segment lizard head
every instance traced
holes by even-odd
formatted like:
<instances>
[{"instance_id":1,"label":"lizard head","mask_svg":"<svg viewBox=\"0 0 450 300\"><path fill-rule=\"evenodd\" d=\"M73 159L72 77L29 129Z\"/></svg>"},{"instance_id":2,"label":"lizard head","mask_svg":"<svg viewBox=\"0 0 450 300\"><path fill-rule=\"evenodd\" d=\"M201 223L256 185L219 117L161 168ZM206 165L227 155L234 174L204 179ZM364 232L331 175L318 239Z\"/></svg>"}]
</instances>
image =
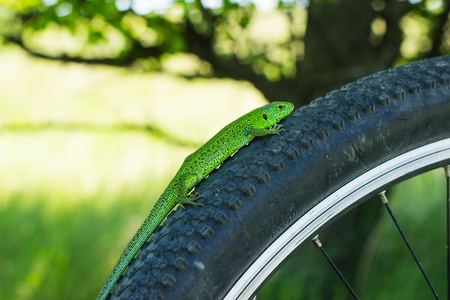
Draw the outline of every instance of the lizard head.
<instances>
[{"instance_id":1,"label":"lizard head","mask_svg":"<svg viewBox=\"0 0 450 300\"><path fill-rule=\"evenodd\" d=\"M259 119L258 123L264 126L261 127L267 128L273 126L292 112L294 108L293 104L289 102L275 102L265 105L260 108L260 112L257 117Z\"/></svg>"}]
</instances>

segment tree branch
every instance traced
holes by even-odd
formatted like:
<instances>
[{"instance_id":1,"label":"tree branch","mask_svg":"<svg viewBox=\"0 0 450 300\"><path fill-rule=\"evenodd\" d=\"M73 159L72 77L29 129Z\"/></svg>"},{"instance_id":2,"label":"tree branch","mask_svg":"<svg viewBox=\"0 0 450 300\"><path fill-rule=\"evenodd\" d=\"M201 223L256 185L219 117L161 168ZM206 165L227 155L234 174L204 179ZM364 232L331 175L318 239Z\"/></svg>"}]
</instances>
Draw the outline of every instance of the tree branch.
<instances>
[{"instance_id":1,"label":"tree branch","mask_svg":"<svg viewBox=\"0 0 450 300\"><path fill-rule=\"evenodd\" d=\"M139 42L134 42L132 46L124 55L114 58L89 58L69 56L65 54L58 56L52 56L42 53L37 52L30 48L25 45L21 37L13 37L9 36L5 37L6 41L14 44L20 47L30 55L36 57L45 59L50 60L66 62L83 63L87 64L116 66L127 67L131 66L137 59L144 58L153 57L157 57L161 56L164 52L158 47L143 47Z\"/></svg>"},{"instance_id":2,"label":"tree branch","mask_svg":"<svg viewBox=\"0 0 450 300\"><path fill-rule=\"evenodd\" d=\"M251 82L257 89L261 91L268 100L272 101L288 95L292 96L292 93L285 93L286 89L289 89L290 82L282 81L274 82L270 81L263 75L256 74L251 65L242 63L235 56L225 57L218 55L214 50L214 39L212 34L201 34L196 31L195 26L189 19L186 23L185 34L188 48L188 52L193 53L201 59L209 63L214 67L214 76L221 78L230 78L238 80L245 80Z\"/></svg>"}]
</instances>

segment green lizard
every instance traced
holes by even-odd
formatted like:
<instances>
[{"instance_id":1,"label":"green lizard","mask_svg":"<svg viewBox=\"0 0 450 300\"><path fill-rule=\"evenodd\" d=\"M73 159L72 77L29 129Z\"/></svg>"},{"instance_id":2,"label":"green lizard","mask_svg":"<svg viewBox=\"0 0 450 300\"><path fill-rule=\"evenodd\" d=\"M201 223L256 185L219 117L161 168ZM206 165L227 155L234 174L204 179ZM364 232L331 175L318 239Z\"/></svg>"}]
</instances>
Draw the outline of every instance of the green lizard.
<instances>
[{"instance_id":1,"label":"green lizard","mask_svg":"<svg viewBox=\"0 0 450 300\"><path fill-rule=\"evenodd\" d=\"M262 136L270 134L277 134L285 129L278 122L292 112L294 108L293 104L286 102L274 102L256 109L248 113L226 126L200 148L186 158L181 167L158 200L147 218L127 246L120 257L99 294L97 300L104 300L113 289L121 275L127 268L129 263L149 238L157 227L177 204L183 205L187 204L202 205L193 201L203 197L197 193L191 193L193 188L230 156L258 136Z\"/></svg>"}]
</instances>

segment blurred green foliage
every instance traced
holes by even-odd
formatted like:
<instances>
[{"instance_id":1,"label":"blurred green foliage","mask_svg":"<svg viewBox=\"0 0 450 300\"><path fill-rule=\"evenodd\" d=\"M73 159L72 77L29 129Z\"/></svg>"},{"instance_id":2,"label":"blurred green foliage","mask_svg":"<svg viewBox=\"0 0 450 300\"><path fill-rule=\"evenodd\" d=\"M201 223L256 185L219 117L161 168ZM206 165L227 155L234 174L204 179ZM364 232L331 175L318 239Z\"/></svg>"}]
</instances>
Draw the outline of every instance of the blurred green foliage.
<instances>
[{"instance_id":1,"label":"blurred green foliage","mask_svg":"<svg viewBox=\"0 0 450 300\"><path fill-rule=\"evenodd\" d=\"M289 33L286 14L271 17L277 18L276 22L281 22L282 33L275 31L281 27L265 28L265 33L268 37L261 41L258 37L241 33L255 29L254 22L260 22L252 17L257 13L254 5L241 6L233 2L225 1L219 9L211 10L205 8L201 1L175 1L171 7L163 13L155 11L141 15L140 10L132 9L131 2L122 8L118 1L93 0L89 1L33 1L22 3L18 1L7 1L1 19L0 33L6 40L15 42L32 52L43 56L58 57L69 60L76 58L88 62L101 62L116 65L131 65L149 70L157 70L161 67L157 60L168 54L194 51L194 43L198 43L197 47L202 46L202 41L194 41L194 37L200 38L203 33L206 47L206 40L211 38L214 31L214 47L219 54L225 56L236 55L244 61L254 61L256 69L263 67L263 62L274 64L273 69L292 73L292 69L283 71L296 60L295 53L301 54L301 48L292 52L290 47L302 46L291 38L295 37L301 38L304 33L304 24L300 27L296 26L292 36ZM289 16L298 24L304 23L303 13L295 11ZM290 2L279 2L284 9L296 7ZM55 43L55 37L59 38L59 43ZM266 50L273 54L265 55Z\"/></svg>"},{"instance_id":2,"label":"blurred green foliage","mask_svg":"<svg viewBox=\"0 0 450 300\"><path fill-rule=\"evenodd\" d=\"M450 52L450 31L447 25L450 6L443 0L403 1L390 1L380 0L363 2L355 0L323 1L270 1L276 9L261 12L252 1L218 1L214 7L206 5L207 1L168 1L156 2L115 0L93 0L89 1L67 0L24 1L2 0L0 15L0 38L5 43L14 43L33 55L55 60L129 67L141 71L168 71L187 77L209 77L230 78L249 81L254 85L271 101L284 98L303 105L327 91L379 70L385 69L393 65ZM356 16L354 10L359 10Z\"/></svg>"}]
</instances>

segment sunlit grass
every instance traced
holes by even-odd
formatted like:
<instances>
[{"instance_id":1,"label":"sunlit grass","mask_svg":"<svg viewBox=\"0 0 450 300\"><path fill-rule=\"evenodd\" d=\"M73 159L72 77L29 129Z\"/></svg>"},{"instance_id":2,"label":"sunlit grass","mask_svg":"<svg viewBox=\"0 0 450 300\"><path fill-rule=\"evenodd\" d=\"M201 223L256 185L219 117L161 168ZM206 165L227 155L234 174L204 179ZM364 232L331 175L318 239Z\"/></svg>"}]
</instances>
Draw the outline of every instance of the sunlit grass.
<instances>
[{"instance_id":1,"label":"sunlit grass","mask_svg":"<svg viewBox=\"0 0 450 300\"><path fill-rule=\"evenodd\" d=\"M227 80L185 80L172 76L153 73L140 73L114 68L68 64L32 59L14 48L2 48L0 54L0 183L0 299L94 299L123 249L146 217L150 209L185 157L227 123L253 108L264 104L261 95L248 84ZM141 126L141 130L121 128L123 124Z\"/></svg>"}]
</instances>

